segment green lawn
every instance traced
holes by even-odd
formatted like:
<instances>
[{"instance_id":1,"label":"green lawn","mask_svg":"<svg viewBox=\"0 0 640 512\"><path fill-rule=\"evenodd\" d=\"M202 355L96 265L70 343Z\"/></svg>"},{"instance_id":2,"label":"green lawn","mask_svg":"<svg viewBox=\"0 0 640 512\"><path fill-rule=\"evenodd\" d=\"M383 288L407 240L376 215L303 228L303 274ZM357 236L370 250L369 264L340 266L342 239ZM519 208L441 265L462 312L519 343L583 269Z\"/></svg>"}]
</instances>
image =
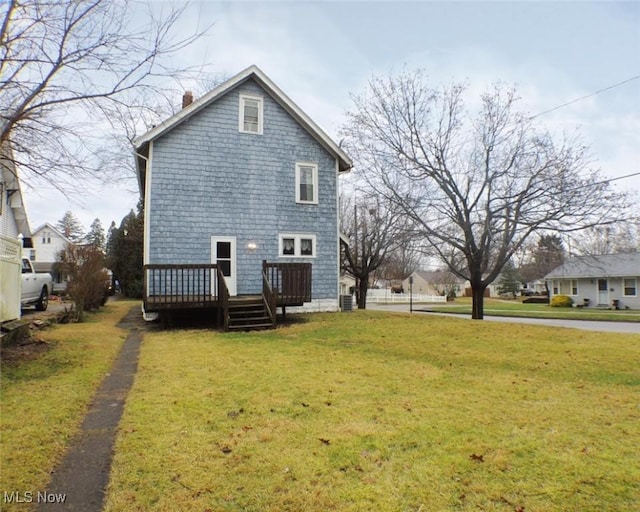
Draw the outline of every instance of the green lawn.
<instances>
[{"instance_id":1,"label":"green lawn","mask_svg":"<svg viewBox=\"0 0 640 512\"><path fill-rule=\"evenodd\" d=\"M98 386L111 366L127 333L115 326L136 302L114 302L95 315L88 315L86 323L61 325L39 333L42 342L20 348L10 347L2 352L1 378L0 426L2 448L0 452L1 483L0 490L0 509L4 511L15 510L23 511L35 508L35 505L3 503L4 491L32 492L35 498L37 491L44 491L54 467L64 454L70 440L77 431Z\"/></svg>"},{"instance_id":2,"label":"green lawn","mask_svg":"<svg viewBox=\"0 0 640 512\"><path fill-rule=\"evenodd\" d=\"M640 368L640 336L598 333L544 327L476 322L452 318L399 315L365 311L348 314L318 314L274 331L226 334L204 330L178 330L144 335L138 375L128 400L119 432L106 505L106 511L370 511L631 511L640 501Z\"/></svg>"},{"instance_id":3,"label":"green lawn","mask_svg":"<svg viewBox=\"0 0 640 512\"><path fill-rule=\"evenodd\" d=\"M590 320L636 322L640 322L640 310L612 310L592 308L563 308L551 307L547 304L528 304L522 303L521 299L510 300L506 299L495 299L487 298L484 304L484 315L525 317L538 318L548 318ZM414 308L437 312L460 313L471 315L471 298L457 298L454 302L445 304L436 304L430 305L418 304Z\"/></svg>"}]
</instances>

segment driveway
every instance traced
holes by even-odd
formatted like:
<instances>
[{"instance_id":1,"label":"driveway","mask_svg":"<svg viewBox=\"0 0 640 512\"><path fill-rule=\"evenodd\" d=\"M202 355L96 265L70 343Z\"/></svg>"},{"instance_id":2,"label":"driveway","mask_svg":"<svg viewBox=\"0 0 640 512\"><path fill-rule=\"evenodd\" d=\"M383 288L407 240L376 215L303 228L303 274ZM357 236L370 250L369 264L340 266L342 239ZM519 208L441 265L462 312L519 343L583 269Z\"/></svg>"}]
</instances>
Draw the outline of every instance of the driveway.
<instances>
[{"instance_id":1,"label":"driveway","mask_svg":"<svg viewBox=\"0 0 640 512\"><path fill-rule=\"evenodd\" d=\"M572 328L592 331L611 332L631 334L640 334L640 323L578 320L552 319L512 317L489 316L485 314L484 320L489 321L509 323L541 325L564 328ZM366 307L372 310L409 313L409 308L408 304L371 304ZM471 319L469 314L440 313L434 312L420 311L421 304L414 307L413 314L421 314L447 316L451 316L460 318Z\"/></svg>"},{"instance_id":2,"label":"driveway","mask_svg":"<svg viewBox=\"0 0 640 512\"><path fill-rule=\"evenodd\" d=\"M38 319L42 320L64 311L65 307L69 309L73 306L73 302L59 302L52 300L50 300L46 311L38 311L33 307L27 307L22 309L21 316L22 319L32 321Z\"/></svg>"}]
</instances>

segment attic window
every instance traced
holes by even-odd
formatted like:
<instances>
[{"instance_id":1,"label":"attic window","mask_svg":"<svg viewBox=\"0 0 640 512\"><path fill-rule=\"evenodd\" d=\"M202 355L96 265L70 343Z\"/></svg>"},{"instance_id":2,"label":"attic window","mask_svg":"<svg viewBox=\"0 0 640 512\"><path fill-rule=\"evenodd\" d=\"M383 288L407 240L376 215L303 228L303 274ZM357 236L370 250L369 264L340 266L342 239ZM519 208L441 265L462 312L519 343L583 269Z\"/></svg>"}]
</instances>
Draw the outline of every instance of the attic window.
<instances>
[{"instance_id":1,"label":"attic window","mask_svg":"<svg viewBox=\"0 0 640 512\"><path fill-rule=\"evenodd\" d=\"M262 134L263 132L263 100L261 97L245 95L240 95L239 126L239 131L243 133Z\"/></svg>"}]
</instances>

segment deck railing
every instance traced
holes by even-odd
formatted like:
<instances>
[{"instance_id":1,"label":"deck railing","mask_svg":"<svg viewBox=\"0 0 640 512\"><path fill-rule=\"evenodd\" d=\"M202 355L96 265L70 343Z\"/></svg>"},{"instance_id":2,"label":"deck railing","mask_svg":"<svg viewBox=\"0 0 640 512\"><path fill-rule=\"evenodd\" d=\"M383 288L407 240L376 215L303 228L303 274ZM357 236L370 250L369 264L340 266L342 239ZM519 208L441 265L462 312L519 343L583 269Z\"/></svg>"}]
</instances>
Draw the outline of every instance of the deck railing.
<instances>
[{"instance_id":1,"label":"deck railing","mask_svg":"<svg viewBox=\"0 0 640 512\"><path fill-rule=\"evenodd\" d=\"M144 266L144 311L151 312L174 309L221 307L224 321L228 321L228 305L230 295L220 268L215 264L149 264ZM262 293L265 297L270 316L275 320L276 308L286 306L298 306L311 301L312 267L310 263L270 263L263 261L262 275L263 279Z\"/></svg>"},{"instance_id":2,"label":"deck railing","mask_svg":"<svg viewBox=\"0 0 640 512\"><path fill-rule=\"evenodd\" d=\"M221 270L218 266L217 271L217 286L218 296L220 303L219 314L223 315L222 316L222 322L218 322L224 326L224 330L227 331L229 324L229 300L230 294L223 275Z\"/></svg>"},{"instance_id":3,"label":"deck railing","mask_svg":"<svg viewBox=\"0 0 640 512\"><path fill-rule=\"evenodd\" d=\"M312 265L309 263L270 263L265 260L263 262L263 273L270 284L272 289L276 296L278 306L297 305L301 305L305 302L311 301L312 287Z\"/></svg>"},{"instance_id":4,"label":"deck railing","mask_svg":"<svg viewBox=\"0 0 640 512\"><path fill-rule=\"evenodd\" d=\"M263 279L263 288L262 295L266 310L269 316L271 323L275 326L276 320L276 316L277 298L269 281L266 273L263 269L262 275Z\"/></svg>"},{"instance_id":5,"label":"deck railing","mask_svg":"<svg viewBox=\"0 0 640 512\"><path fill-rule=\"evenodd\" d=\"M144 305L146 311L157 311L161 309L186 308L202 308L214 306L217 302L220 288L219 283L220 279L217 270L217 264L150 264L144 266Z\"/></svg>"}]
</instances>

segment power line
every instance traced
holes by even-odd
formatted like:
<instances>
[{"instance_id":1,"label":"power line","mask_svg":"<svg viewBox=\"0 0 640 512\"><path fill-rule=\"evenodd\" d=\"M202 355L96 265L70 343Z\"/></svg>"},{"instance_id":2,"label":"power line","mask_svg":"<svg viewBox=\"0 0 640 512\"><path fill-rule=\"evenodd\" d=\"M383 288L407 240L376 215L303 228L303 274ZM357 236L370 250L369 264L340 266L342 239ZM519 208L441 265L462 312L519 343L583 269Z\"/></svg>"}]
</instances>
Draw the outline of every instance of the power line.
<instances>
[{"instance_id":1,"label":"power line","mask_svg":"<svg viewBox=\"0 0 640 512\"><path fill-rule=\"evenodd\" d=\"M636 75L618 83L609 86L598 90L586 95L567 102L557 106L534 115L529 117L529 120L557 110L591 97L606 91L616 88L627 83L640 78L640 75Z\"/></svg>"},{"instance_id":2,"label":"power line","mask_svg":"<svg viewBox=\"0 0 640 512\"><path fill-rule=\"evenodd\" d=\"M640 176L640 172L636 172L634 173L618 177L605 180L603 181L608 182L615 181L627 178L636 176Z\"/></svg>"},{"instance_id":3,"label":"power line","mask_svg":"<svg viewBox=\"0 0 640 512\"><path fill-rule=\"evenodd\" d=\"M591 182L576 186L571 189L572 191L590 187L595 186L593 185L607 184L611 182L620 180L636 176L640 176L640 172L635 172L630 174L613 178L609 178L603 179L599 181L591 183Z\"/></svg>"}]
</instances>

